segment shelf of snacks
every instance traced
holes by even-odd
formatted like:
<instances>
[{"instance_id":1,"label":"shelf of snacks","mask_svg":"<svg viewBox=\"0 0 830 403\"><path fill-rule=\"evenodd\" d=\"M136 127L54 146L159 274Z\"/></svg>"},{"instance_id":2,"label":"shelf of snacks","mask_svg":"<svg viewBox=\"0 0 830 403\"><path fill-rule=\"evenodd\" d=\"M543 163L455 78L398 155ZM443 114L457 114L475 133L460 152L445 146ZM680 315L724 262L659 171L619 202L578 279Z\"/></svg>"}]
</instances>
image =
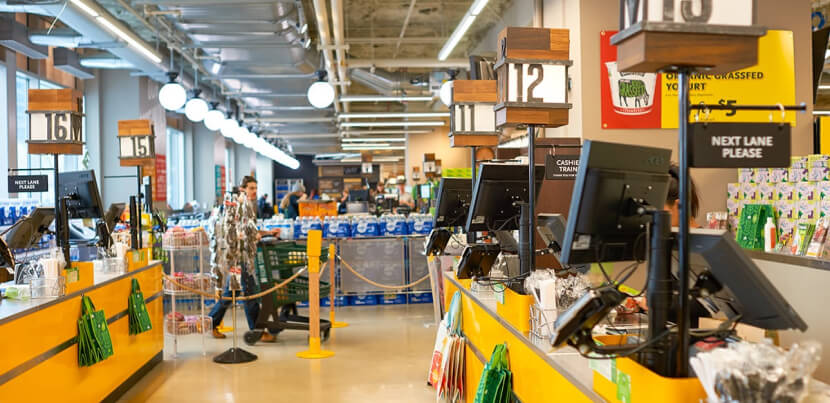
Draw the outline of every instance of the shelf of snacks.
<instances>
[{"instance_id":1,"label":"shelf of snacks","mask_svg":"<svg viewBox=\"0 0 830 403\"><path fill-rule=\"evenodd\" d=\"M202 247L207 246L209 242L207 234L203 228L199 227L187 230L181 227L173 227L163 234L162 240L163 250L187 250L198 249Z\"/></svg>"},{"instance_id":2,"label":"shelf of snacks","mask_svg":"<svg viewBox=\"0 0 830 403\"><path fill-rule=\"evenodd\" d=\"M195 315L185 315L176 311L175 313L168 313L165 317L165 331L167 334L179 336L193 334L203 334L212 330L212 321L209 316Z\"/></svg>"}]
</instances>

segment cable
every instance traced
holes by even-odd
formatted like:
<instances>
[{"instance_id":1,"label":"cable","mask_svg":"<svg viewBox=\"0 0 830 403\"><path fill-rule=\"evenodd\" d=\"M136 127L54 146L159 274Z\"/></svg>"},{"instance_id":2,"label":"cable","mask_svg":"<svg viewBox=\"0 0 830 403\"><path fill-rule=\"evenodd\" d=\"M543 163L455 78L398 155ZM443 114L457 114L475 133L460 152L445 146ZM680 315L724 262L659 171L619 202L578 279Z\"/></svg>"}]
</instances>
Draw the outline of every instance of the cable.
<instances>
[{"instance_id":1,"label":"cable","mask_svg":"<svg viewBox=\"0 0 830 403\"><path fill-rule=\"evenodd\" d=\"M597 356L592 356L588 354L584 353L578 348L576 349L580 355L585 358L597 360L597 359L601 360L614 359L626 357L640 352L644 350L652 345L656 343L666 336L671 333L672 329L668 328L658 335L652 339L645 342L635 347L630 350L625 351L621 353Z\"/></svg>"},{"instance_id":2,"label":"cable","mask_svg":"<svg viewBox=\"0 0 830 403\"><path fill-rule=\"evenodd\" d=\"M602 265L602 261L599 250L600 246L599 244L594 248L596 261L603 275L606 279L609 285L613 285L614 284L610 277L607 273Z\"/></svg>"}]
</instances>

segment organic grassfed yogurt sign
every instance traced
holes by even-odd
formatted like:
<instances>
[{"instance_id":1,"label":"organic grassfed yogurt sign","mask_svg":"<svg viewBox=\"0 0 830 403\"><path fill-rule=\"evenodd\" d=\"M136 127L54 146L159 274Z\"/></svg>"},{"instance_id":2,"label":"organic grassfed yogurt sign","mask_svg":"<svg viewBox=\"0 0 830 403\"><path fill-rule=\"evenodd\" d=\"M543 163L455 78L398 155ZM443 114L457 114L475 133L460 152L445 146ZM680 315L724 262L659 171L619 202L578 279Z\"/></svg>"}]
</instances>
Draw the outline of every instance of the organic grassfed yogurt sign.
<instances>
[{"instance_id":1,"label":"organic grassfed yogurt sign","mask_svg":"<svg viewBox=\"0 0 830 403\"><path fill-rule=\"evenodd\" d=\"M689 129L691 166L703 168L725 168L786 167L790 166L791 130L789 124L763 123L698 123L690 125Z\"/></svg>"},{"instance_id":2,"label":"organic grassfed yogurt sign","mask_svg":"<svg viewBox=\"0 0 830 403\"><path fill-rule=\"evenodd\" d=\"M617 47L610 44L610 39L617 31L602 31L600 36L601 44L601 75L600 79L602 124L603 129L639 129L658 128L671 129L678 127L678 76L672 72L664 74L619 72L617 68ZM795 104L795 91L793 41L792 31L771 31L759 39L758 64L741 70L720 74L694 73L690 76L690 104L755 105ZM726 122L769 122L770 116L768 111L750 111L720 110L690 114L690 121ZM782 120L781 113L774 113L774 122L785 121L795 125L795 111L788 111Z\"/></svg>"}]
</instances>

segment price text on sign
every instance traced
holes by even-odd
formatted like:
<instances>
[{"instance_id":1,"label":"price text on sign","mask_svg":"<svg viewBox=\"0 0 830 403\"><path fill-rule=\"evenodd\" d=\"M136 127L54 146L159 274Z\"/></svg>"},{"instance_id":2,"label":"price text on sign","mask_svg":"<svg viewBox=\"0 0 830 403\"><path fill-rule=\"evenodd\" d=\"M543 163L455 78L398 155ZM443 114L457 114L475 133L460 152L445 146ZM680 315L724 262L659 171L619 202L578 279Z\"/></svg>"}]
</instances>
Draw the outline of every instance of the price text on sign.
<instances>
[{"instance_id":1,"label":"price text on sign","mask_svg":"<svg viewBox=\"0 0 830 403\"><path fill-rule=\"evenodd\" d=\"M764 123L698 123L690 125L689 137L691 141L691 166L705 168L742 168L765 167L786 167L790 166L791 136L791 128L788 124Z\"/></svg>"},{"instance_id":2,"label":"price text on sign","mask_svg":"<svg viewBox=\"0 0 830 403\"><path fill-rule=\"evenodd\" d=\"M82 143L82 130L81 115L68 112L42 112L32 111L30 114L30 141L42 142L65 143Z\"/></svg>"},{"instance_id":3,"label":"price text on sign","mask_svg":"<svg viewBox=\"0 0 830 403\"><path fill-rule=\"evenodd\" d=\"M527 64L523 63L509 63L508 70L508 85L507 102L526 103L567 103L566 92L567 70L565 65L556 65L536 63Z\"/></svg>"},{"instance_id":4,"label":"price text on sign","mask_svg":"<svg viewBox=\"0 0 830 403\"><path fill-rule=\"evenodd\" d=\"M10 175L8 178L8 189L9 193L23 193L48 192L48 175L22 175L18 176Z\"/></svg>"},{"instance_id":5,"label":"price text on sign","mask_svg":"<svg viewBox=\"0 0 830 403\"><path fill-rule=\"evenodd\" d=\"M579 155L547 155L545 165L545 177L549 180L574 180L577 175L580 157Z\"/></svg>"},{"instance_id":6,"label":"price text on sign","mask_svg":"<svg viewBox=\"0 0 830 403\"><path fill-rule=\"evenodd\" d=\"M120 154L121 158L153 158L154 156L153 144L151 136L124 136L120 137Z\"/></svg>"}]
</instances>

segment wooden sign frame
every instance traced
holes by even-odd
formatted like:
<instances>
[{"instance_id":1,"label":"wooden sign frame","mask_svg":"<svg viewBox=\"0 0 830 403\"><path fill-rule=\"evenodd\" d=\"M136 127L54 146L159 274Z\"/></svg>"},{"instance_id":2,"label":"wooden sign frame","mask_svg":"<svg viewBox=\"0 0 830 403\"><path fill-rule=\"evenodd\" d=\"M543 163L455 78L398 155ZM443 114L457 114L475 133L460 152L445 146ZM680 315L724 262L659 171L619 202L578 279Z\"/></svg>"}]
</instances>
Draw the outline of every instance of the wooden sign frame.
<instances>
[{"instance_id":1,"label":"wooden sign frame","mask_svg":"<svg viewBox=\"0 0 830 403\"><path fill-rule=\"evenodd\" d=\"M27 140L29 154L50 154L55 155L60 154L79 155L83 154L84 139L82 126L83 110L83 95L81 91L70 89L29 89L28 94L28 106L29 132ZM69 140L32 140L32 115L43 114L47 115L48 130L52 132L53 118L56 129L58 124L57 116L69 116ZM71 140L72 135L77 130L79 140Z\"/></svg>"},{"instance_id":2,"label":"wooden sign frame","mask_svg":"<svg viewBox=\"0 0 830 403\"><path fill-rule=\"evenodd\" d=\"M155 138L154 127L150 120L142 119L137 120L122 120L118 122L118 135L117 135L119 147L119 159L121 167L134 166L141 166L147 168L154 166L155 158ZM150 149L150 156L146 157L125 157L121 156L121 140L128 137L145 137L149 139L148 141Z\"/></svg>"},{"instance_id":3,"label":"wooden sign frame","mask_svg":"<svg viewBox=\"0 0 830 403\"><path fill-rule=\"evenodd\" d=\"M475 126L475 108L483 106L492 112L498 98L497 80L454 80L452 90L452 102L450 106L450 129L449 134L451 141L451 147L467 147L490 146L498 145L501 132L496 128L494 115L494 131L476 131ZM470 108L471 131L463 123L461 128L456 127L456 115L458 108Z\"/></svg>"}]
</instances>

